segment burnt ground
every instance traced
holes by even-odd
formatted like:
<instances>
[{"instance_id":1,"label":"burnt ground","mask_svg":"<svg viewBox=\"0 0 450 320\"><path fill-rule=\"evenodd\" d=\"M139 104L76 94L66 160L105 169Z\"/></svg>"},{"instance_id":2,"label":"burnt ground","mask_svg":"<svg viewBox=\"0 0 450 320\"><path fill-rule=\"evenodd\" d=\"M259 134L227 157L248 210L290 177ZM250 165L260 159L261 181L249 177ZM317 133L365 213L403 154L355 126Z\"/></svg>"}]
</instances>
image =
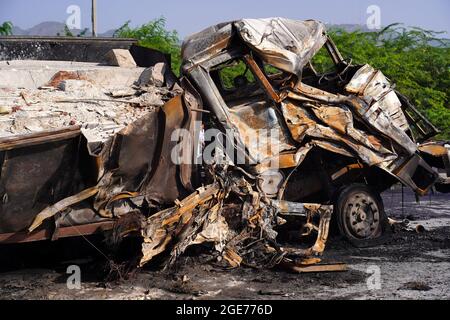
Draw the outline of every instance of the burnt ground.
<instances>
[{"instance_id":1,"label":"burnt ground","mask_svg":"<svg viewBox=\"0 0 450 320\"><path fill-rule=\"evenodd\" d=\"M150 268L129 273L125 278L105 281L105 257L90 244L104 252L102 241L94 237L89 238L90 243L85 239L65 239L55 242L45 242L19 245L0 245L0 299L316 299L450 299L450 194L434 194L422 198L418 205L413 195L405 190L404 205L402 209L401 189L386 192L383 196L386 209L390 216L399 219L409 218L411 227L421 224L427 229L422 233L404 230L395 232L386 244L370 248L356 248L339 239L330 239L323 260L329 262L335 261L348 263L349 271L342 272L296 274L281 270L256 270L244 267L233 270L221 270L202 260L194 254L183 258L177 269L170 273ZM76 264L81 268L81 289L68 289L66 283L68 275L67 266ZM379 269L381 289L367 287L367 282L372 283L371 275ZM131 251L132 243L125 246Z\"/></svg>"}]
</instances>

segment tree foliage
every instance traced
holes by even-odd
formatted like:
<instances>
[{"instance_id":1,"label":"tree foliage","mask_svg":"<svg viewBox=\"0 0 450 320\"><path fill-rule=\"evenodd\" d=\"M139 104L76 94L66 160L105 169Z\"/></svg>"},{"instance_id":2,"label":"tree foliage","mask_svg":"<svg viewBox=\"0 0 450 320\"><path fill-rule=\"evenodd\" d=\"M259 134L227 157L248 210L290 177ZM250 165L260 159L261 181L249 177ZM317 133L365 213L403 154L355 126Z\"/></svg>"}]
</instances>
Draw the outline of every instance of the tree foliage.
<instances>
[{"instance_id":1,"label":"tree foliage","mask_svg":"<svg viewBox=\"0 0 450 320\"><path fill-rule=\"evenodd\" d=\"M12 34L12 30L13 26L11 22L7 21L0 25L0 35L10 35Z\"/></svg>"},{"instance_id":2,"label":"tree foliage","mask_svg":"<svg viewBox=\"0 0 450 320\"><path fill-rule=\"evenodd\" d=\"M63 36L68 37L84 37L88 31L90 29L86 28L85 28L82 30L76 35L74 34L70 28L66 25L65 24L63 31ZM60 34L58 31L57 36L61 36L61 32Z\"/></svg>"},{"instance_id":3,"label":"tree foliage","mask_svg":"<svg viewBox=\"0 0 450 320\"><path fill-rule=\"evenodd\" d=\"M170 31L166 29L166 21L164 17L161 17L135 28L130 27L130 21L128 21L114 32L114 37L131 38L137 39L139 45L159 50L165 53L170 54L173 72L174 71L178 76L181 63L181 49L178 34L175 30Z\"/></svg>"}]
</instances>

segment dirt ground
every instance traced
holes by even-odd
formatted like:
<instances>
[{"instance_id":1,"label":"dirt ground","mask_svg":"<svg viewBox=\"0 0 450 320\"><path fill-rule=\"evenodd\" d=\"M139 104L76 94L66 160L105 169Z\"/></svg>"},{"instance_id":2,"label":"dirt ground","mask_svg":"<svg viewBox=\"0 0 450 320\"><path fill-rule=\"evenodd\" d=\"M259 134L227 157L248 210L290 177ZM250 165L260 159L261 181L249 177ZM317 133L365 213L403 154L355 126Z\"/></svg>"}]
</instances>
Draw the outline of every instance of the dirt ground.
<instances>
[{"instance_id":1,"label":"dirt ground","mask_svg":"<svg viewBox=\"0 0 450 320\"><path fill-rule=\"evenodd\" d=\"M421 223L425 228L425 232L405 231L396 232L386 244L371 248L357 249L338 239L330 239L324 255L325 262L346 262L350 270L343 272L297 274L279 270L257 270L246 268L231 270L220 270L194 254L184 258L176 270L170 273L149 268L133 272L124 279L105 281L105 273L103 269L106 259L92 244L102 252L101 239L92 238L66 239L52 243L47 242L19 245L0 245L0 299L315 299L450 299L450 194L436 194L423 197L418 205L415 201L414 195L405 189L403 209L401 188L382 194L388 215L397 219L408 219L412 228ZM68 265L78 265L81 271L81 289L67 289Z\"/></svg>"}]
</instances>

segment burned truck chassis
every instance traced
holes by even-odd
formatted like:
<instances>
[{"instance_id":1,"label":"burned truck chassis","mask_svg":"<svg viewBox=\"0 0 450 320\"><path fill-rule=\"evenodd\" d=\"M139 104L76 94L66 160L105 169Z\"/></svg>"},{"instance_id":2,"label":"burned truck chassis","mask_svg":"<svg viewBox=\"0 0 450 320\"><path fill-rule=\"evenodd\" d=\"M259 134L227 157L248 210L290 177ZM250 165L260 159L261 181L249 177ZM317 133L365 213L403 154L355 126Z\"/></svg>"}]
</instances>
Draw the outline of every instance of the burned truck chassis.
<instances>
[{"instance_id":1,"label":"burned truck chassis","mask_svg":"<svg viewBox=\"0 0 450 320\"><path fill-rule=\"evenodd\" d=\"M95 178L89 187L72 196L59 199L38 213L26 232L0 235L1 242L17 242L74 235L73 227L58 227L52 232L41 226L59 213L90 199L88 205L98 214L100 221L75 227L76 232L86 234L113 228L123 237L132 232L139 233L143 239L140 266L170 248L166 266L171 266L189 245L211 242L222 260L232 267L243 265L271 267L281 262L298 266L296 258L301 257L301 264L318 262L306 258L323 254L332 217L338 229L351 243L361 246L379 243L388 227L380 193L399 181L410 187L419 195L423 195L436 183L443 186L449 181L440 177L430 165L449 171L448 152L444 144L422 143L439 132L414 107L404 96L394 90L383 74L367 65L354 65L344 60L322 25L313 21L300 22L279 18L267 19L248 19L214 26L190 37L184 42L181 85L183 93L117 134L94 155ZM228 157L226 164L196 165L189 161L178 165L171 164L171 151L178 145L182 146L183 158L193 160L198 147L184 141L173 141L170 136L175 129L184 128L194 136L200 135L195 121L201 121L206 129L217 128L222 132L229 130L234 134L227 143L232 144L246 163L237 165L234 156ZM307 249L280 247L276 241L278 228L293 217L304 219L301 235L317 234L315 243ZM220 71L242 60L246 68L243 77L249 70L255 81L247 96L239 92L245 86L226 89ZM324 45L336 68L335 72L319 75L310 60ZM278 130L282 138L276 141L268 140L262 149L248 141L266 127ZM27 146L27 139L33 142L40 137L25 137L1 142L2 150L8 150L8 143L18 143ZM48 133L48 139L67 139L74 132ZM115 214L117 208L125 204L129 211L125 214ZM275 68L279 73L268 74L265 65ZM132 214L136 217L130 228L126 217ZM282 150L275 153L271 148L274 144ZM281 45L282 40L295 44L291 46ZM234 82L249 85L241 78ZM147 132L144 127L154 131L150 137Z\"/></svg>"}]
</instances>

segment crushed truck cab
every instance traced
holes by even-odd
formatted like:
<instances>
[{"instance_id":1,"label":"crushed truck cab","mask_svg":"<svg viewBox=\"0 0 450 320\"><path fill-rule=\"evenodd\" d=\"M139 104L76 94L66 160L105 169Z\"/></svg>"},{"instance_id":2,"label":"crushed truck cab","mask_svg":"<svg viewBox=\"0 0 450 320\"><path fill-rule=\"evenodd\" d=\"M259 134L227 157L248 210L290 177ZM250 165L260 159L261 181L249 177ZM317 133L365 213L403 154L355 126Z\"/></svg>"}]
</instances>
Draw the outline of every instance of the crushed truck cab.
<instances>
[{"instance_id":1,"label":"crushed truck cab","mask_svg":"<svg viewBox=\"0 0 450 320\"><path fill-rule=\"evenodd\" d=\"M74 164L94 163L94 174L81 171L84 183L77 193L68 194L35 215L27 230L32 234L50 220L67 223L59 213L64 212L75 222L81 206L92 214L92 223L97 219L113 223L116 230L136 231L143 239L141 266L164 252L168 253L167 265L171 265L192 244L213 243L213 249L229 266L236 267L242 264L272 266L279 263L294 263L296 255L307 257L323 254L332 220L343 236L354 245L365 246L380 243L389 227L380 193L399 182L423 196L434 186L440 191L448 191L450 168L448 143L429 141L439 132L394 86L382 72L368 65L355 65L344 59L321 23L313 20L299 21L282 18L246 19L218 24L186 38L182 46L181 78L168 89L180 91L162 106L156 106L94 146L81 139L76 150L86 150ZM291 218L303 220L301 235L316 234L316 241L305 250L282 248L277 243L277 235ZM320 73L314 64L314 57L325 49L333 69ZM139 95L148 88L134 88L133 95Z\"/></svg>"}]
</instances>

